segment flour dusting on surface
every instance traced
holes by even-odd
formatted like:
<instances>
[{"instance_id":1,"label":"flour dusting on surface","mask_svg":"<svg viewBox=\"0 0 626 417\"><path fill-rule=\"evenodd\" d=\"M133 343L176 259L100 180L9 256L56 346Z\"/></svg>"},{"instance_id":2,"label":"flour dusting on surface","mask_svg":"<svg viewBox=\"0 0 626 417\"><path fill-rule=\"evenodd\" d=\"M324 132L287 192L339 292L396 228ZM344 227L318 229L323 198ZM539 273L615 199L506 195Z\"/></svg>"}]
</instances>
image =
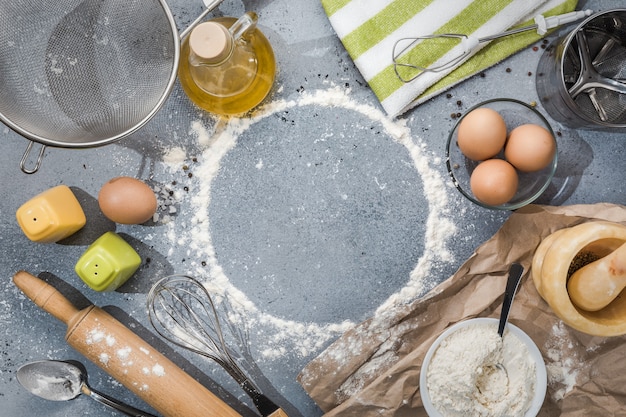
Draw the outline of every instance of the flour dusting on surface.
<instances>
[{"instance_id":1,"label":"flour dusting on surface","mask_svg":"<svg viewBox=\"0 0 626 417\"><path fill-rule=\"evenodd\" d=\"M578 375L584 364L583 360L578 358L572 340L568 337L568 333L564 323L562 321L553 325L550 333L550 337L546 342L546 365L548 377L548 382L552 387L556 387L552 394L554 401L561 401L577 384Z\"/></svg>"},{"instance_id":2,"label":"flour dusting on surface","mask_svg":"<svg viewBox=\"0 0 626 417\"><path fill-rule=\"evenodd\" d=\"M190 129L199 144L206 147L198 159L199 165L194 168L194 178L201 178L197 185L198 189L183 203L191 205L192 219L186 219L184 238L177 232L183 224L170 223L168 236L173 244L187 246L196 259L203 259L203 263L190 263L196 269L189 272L203 280L215 296L226 296L245 313L248 327L253 328L258 324L271 329L271 333L264 337L265 345L260 353L266 358L276 359L287 354L294 354L305 357L318 352L332 339L356 325L348 320L336 323L303 323L274 316L260 309L239 289L233 285L220 264L213 245L209 223L213 181L219 173L222 158L237 146L238 138L256 123L280 112L289 111L304 107L338 107L355 112L370 121L379 124L386 135L405 147L411 158L413 167L419 174L423 182L424 195L429 208L424 239L424 252L407 279L406 285L379 306L376 316L397 305L406 304L430 289L438 278L431 276L432 267L438 262L451 262L453 257L446 244L448 238L454 234L456 227L450 219L445 183L438 172L431 168L431 162L422 143L413 136L405 121L389 119L384 113L375 107L359 103L351 98L348 91L334 87L330 89L301 94L296 100L277 100L259 108L249 118L232 118L217 131L198 120L193 122ZM265 164L259 159L256 168L260 170Z\"/></svg>"},{"instance_id":3,"label":"flour dusting on surface","mask_svg":"<svg viewBox=\"0 0 626 417\"><path fill-rule=\"evenodd\" d=\"M110 359L109 355L105 353L100 353L99 358L100 362L104 365L106 365L109 363L109 359Z\"/></svg>"},{"instance_id":4,"label":"flour dusting on surface","mask_svg":"<svg viewBox=\"0 0 626 417\"><path fill-rule=\"evenodd\" d=\"M187 156L185 150L179 147L174 147L167 150L163 157L163 162L171 169L178 169L182 164L185 160Z\"/></svg>"}]
</instances>

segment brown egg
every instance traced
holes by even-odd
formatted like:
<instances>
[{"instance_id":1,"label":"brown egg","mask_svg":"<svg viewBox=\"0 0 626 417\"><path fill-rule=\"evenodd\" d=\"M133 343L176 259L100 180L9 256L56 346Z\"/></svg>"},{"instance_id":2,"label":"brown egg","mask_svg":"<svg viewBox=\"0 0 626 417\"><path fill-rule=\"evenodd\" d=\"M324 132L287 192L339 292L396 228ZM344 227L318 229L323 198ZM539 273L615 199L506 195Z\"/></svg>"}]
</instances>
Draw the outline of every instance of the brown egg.
<instances>
[{"instance_id":1,"label":"brown egg","mask_svg":"<svg viewBox=\"0 0 626 417\"><path fill-rule=\"evenodd\" d=\"M541 126L533 124L526 124L517 127L512 130L507 141L504 154L506 159L514 166L521 171L528 172L538 171L548 166L553 159L556 151L556 145L553 136L548 130Z\"/></svg>"},{"instance_id":2,"label":"brown egg","mask_svg":"<svg viewBox=\"0 0 626 417\"><path fill-rule=\"evenodd\" d=\"M470 179L470 187L476 199L488 205L497 206L507 203L516 193L518 185L518 176L514 167L509 163L500 159L489 159L479 164L472 173Z\"/></svg>"},{"instance_id":3,"label":"brown egg","mask_svg":"<svg viewBox=\"0 0 626 417\"><path fill-rule=\"evenodd\" d=\"M101 189L98 196L98 203L103 214L112 221L122 224L142 224L152 218L157 208L157 202L155 194L151 188L143 182L137 179L129 177L117 177L108 181Z\"/></svg>"},{"instance_id":4,"label":"brown egg","mask_svg":"<svg viewBox=\"0 0 626 417\"><path fill-rule=\"evenodd\" d=\"M473 110L464 117L460 123L458 129L457 143L462 153L467 157L476 161L480 161L488 159L498 154L502 149L506 140L507 130L505 122L501 115L495 110L488 108L480 108Z\"/></svg>"}]
</instances>

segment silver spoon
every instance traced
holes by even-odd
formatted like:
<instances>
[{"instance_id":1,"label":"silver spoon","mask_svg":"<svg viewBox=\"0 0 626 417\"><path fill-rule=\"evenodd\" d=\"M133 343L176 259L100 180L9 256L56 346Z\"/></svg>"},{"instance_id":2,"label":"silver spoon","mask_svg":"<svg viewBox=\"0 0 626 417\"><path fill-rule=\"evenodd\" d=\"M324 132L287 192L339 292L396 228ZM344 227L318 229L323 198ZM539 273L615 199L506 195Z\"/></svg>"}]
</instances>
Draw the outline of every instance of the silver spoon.
<instances>
[{"instance_id":1,"label":"silver spoon","mask_svg":"<svg viewBox=\"0 0 626 417\"><path fill-rule=\"evenodd\" d=\"M33 394L45 399L55 401L65 401L73 399L82 394L87 395L95 400L131 417L157 417L137 409L96 391L90 388L87 383L87 372L81 364L68 361L45 360L25 364L18 369L17 378L20 384Z\"/></svg>"}]
</instances>

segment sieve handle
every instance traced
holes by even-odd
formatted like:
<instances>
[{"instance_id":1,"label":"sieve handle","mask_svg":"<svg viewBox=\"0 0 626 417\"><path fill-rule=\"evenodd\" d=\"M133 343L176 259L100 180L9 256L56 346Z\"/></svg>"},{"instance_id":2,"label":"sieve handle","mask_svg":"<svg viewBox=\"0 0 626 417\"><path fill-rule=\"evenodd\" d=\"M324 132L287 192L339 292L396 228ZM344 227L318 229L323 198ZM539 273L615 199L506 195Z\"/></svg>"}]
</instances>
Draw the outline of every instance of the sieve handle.
<instances>
[{"instance_id":1,"label":"sieve handle","mask_svg":"<svg viewBox=\"0 0 626 417\"><path fill-rule=\"evenodd\" d=\"M41 145L41 147L33 168L26 168L26 164L32 149L34 142L30 141L24 153L20 162L20 168L24 173L28 174L32 174L38 171L40 167L43 160L44 154L47 145Z\"/></svg>"},{"instance_id":2,"label":"sieve handle","mask_svg":"<svg viewBox=\"0 0 626 417\"><path fill-rule=\"evenodd\" d=\"M214 9L221 4L223 0L203 0L205 7L204 11L200 15L183 31L179 35L181 40L185 38L196 25L201 21Z\"/></svg>"}]
</instances>

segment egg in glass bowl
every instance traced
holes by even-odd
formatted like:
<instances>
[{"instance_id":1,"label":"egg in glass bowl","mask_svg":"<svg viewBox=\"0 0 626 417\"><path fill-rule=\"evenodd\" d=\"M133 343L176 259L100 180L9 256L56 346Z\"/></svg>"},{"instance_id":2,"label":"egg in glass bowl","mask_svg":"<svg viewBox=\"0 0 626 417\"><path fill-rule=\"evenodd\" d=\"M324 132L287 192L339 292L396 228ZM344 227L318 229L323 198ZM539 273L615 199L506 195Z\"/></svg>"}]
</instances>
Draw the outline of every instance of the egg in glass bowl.
<instances>
[{"instance_id":1,"label":"egg in glass bowl","mask_svg":"<svg viewBox=\"0 0 626 417\"><path fill-rule=\"evenodd\" d=\"M446 165L455 187L471 201L485 208L504 210L515 210L536 200L549 186L557 167L558 153L556 137L550 125L544 116L532 106L521 101L507 98L500 98L486 101L473 106L458 120L449 135L446 147Z\"/></svg>"},{"instance_id":2,"label":"egg in glass bowl","mask_svg":"<svg viewBox=\"0 0 626 417\"><path fill-rule=\"evenodd\" d=\"M544 401L547 389L547 373L545 363L540 351L530 337L514 324L507 323L502 338L498 333L498 318L472 318L454 324L437 337L426 353L420 372L419 390L423 405L429 417L462 417L476 415L487 417L533 417L537 415Z\"/></svg>"}]
</instances>

